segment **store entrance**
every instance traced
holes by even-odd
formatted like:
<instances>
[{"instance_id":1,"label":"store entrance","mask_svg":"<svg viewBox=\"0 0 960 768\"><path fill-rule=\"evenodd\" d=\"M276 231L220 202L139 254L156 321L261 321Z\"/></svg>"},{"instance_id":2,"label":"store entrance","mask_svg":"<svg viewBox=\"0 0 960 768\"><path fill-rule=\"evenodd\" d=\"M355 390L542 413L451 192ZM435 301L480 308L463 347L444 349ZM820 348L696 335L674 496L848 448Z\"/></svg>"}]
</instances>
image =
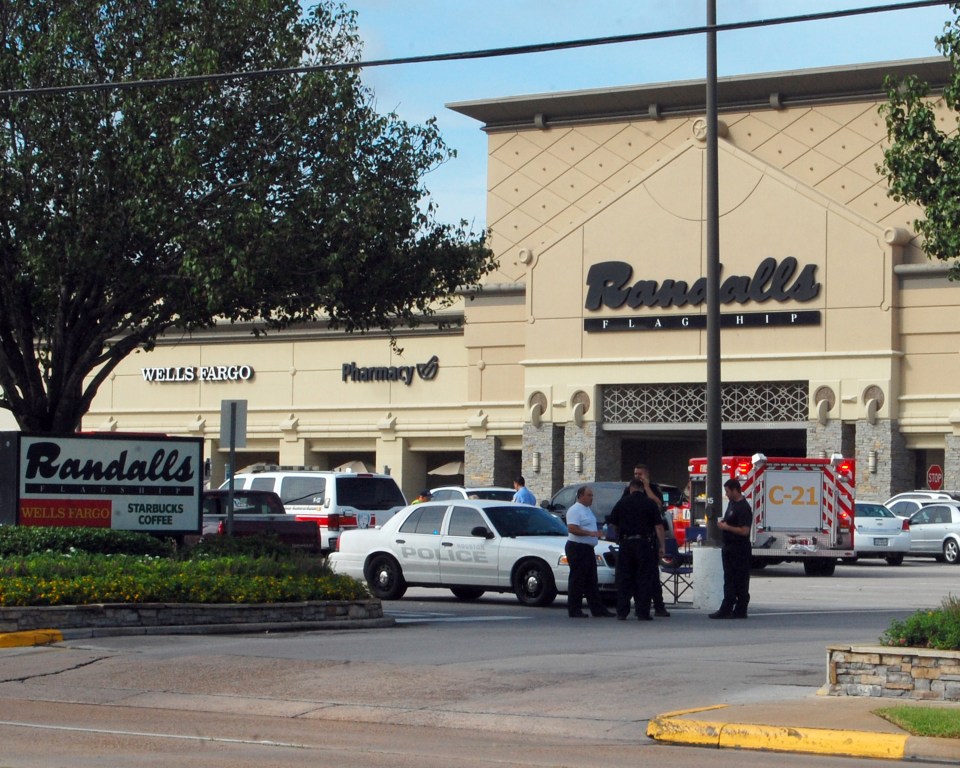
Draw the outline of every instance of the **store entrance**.
<instances>
[{"instance_id":1,"label":"store entrance","mask_svg":"<svg viewBox=\"0 0 960 768\"><path fill-rule=\"evenodd\" d=\"M680 433L674 432L624 434L621 443L621 461L618 479L629 480L632 476L633 467L639 462L649 465L653 481L685 488L687 481L687 464L690 458L706 456L706 438L702 431ZM722 438L724 455L752 455L759 452L769 456L800 457L806 456L806 429L725 429Z\"/></svg>"}]
</instances>

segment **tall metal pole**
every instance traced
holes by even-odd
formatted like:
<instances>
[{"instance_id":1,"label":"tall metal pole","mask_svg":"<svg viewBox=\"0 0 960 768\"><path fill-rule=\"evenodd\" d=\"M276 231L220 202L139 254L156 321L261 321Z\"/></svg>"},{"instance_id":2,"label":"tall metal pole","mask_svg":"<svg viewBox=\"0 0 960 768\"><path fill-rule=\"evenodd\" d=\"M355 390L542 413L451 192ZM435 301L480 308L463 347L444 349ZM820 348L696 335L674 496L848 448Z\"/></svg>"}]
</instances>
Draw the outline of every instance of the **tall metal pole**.
<instances>
[{"instance_id":1,"label":"tall metal pole","mask_svg":"<svg viewBox=\"0 0 960 768\"><path fill-rule=\"evenodd\" d=\"M720 337L720 312L719 297L720 275L719 240L718 141L716 0L707 0L707 28L706 133L706 201L707 313L707 381L706 385L707 449L707 543L719 544L720 536L717 522L722 506L722 463Z\"/></svg>"}]
</instances>

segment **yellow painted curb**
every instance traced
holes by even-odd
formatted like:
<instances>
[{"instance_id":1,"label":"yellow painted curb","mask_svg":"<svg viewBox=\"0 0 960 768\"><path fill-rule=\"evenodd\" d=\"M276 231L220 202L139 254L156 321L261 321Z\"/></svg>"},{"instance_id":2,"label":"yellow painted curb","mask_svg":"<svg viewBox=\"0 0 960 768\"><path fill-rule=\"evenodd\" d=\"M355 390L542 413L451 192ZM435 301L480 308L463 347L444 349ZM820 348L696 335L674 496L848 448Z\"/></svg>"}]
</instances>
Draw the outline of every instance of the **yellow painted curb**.
<instances>
[{"instance_id":1,"label":"yellow painted curb","mask_svg":"<svg viewBox=\"0 0 960 768\"><path fill-rule=\"evenodd\" d=\"M28 646L41 645L63 641L62 631L51 629L38 630L9 633L0 633L0 648L21 647Z\"/></svg>"},{"instance_id":2,"label":"yellow painted curb","mask_svg":"<svg viewBox=\"0 0 960 768\"><path fill-rule=\"evenodd\" d=\"M771 751L795 752L873 758L904 759L908 735L810 728L803 728L689 720L663 715L652 720L648 726L647 735L656 740L680 744Z\"/></svg>"}]
</instances>

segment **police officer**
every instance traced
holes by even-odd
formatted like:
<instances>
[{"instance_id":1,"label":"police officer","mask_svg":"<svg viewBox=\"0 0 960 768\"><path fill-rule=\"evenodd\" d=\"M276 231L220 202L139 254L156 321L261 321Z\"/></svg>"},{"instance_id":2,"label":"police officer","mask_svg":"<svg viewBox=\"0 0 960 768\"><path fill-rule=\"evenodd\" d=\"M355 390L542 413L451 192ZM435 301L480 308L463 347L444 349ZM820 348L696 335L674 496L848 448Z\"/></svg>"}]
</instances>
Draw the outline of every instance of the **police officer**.
<instances>
[{"instance_id":1,"label":"police officer","mask_svg":"<svg viewBox=\"0 0 960 768\"><path fill-rule=\"evenodd\" d=\"M630 613L630 602L633 597L637 619L643 621L651 620L650 605L653 598L653 580L659 585L659 559L664 553L664 528L660 509L656 502L648 493L649 484L636 479L629 484L629 493L619 499L608 517L608 524L616 528L619 549L616 565L617 607L616 613L619 620L625 620Z\"/></svg>"},{"instance_id":2,"label":"police officer","mask_svg":"<svg viewBox=\"0 0 960 768\"><path fill-rule=\"evenodd\" d=\"M644 491L646 496L657 503L663 520L665 535L669 530L665 515L663 493L659 486L652 482L649 467L644 464L637 464L634 468L634 480L643 483ZM671 617L664 601L659 568L650 571L651 581L651 594L654 610L654 616L659 617ZM629 485L624 491L624 495L629 494Z\"/></svg>"},{"instance_id":3,"label":"police officer","mask_svg":"<svg viewBox=\"0 0 960 768\"><path fill-rule=\"evenodd\" d=\"M723 600L718 610L708 615L712 619L746 619L749 595L750 568L752 552L751 536L752 518L752 510L749 503L744 497L740 483L735 479L729 479L724 484L724 489L729 502L727 509L722 519L717 522L721 533L721 554L724 579Z\"/></svg>"}]
</instances>

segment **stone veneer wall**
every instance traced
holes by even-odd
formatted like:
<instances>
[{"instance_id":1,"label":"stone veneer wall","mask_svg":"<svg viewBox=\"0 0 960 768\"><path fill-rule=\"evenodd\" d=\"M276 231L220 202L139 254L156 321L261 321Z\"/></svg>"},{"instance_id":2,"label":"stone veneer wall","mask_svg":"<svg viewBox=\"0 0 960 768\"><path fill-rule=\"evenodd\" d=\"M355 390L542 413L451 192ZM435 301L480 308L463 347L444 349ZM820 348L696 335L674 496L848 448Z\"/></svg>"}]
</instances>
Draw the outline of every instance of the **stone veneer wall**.
<instances>
[{"instance_id":1,"label":"stone veneer wall","mask_svg":"<svg viewBox=\"0 0 960 768\"><path fill-rule=\"evenodd\" d=\"M864 499L885 500L898 491L914 487L915 456L906 446L905 440L899 429L899 423L895 420L878 420L874 425L862 419L856 423L857 496ZM875 451L877 455L876 472L870 473L868 456L871 451Z\"/></svg>"},{"instance_id":2,"label":"stone veneer wall","mask_svg":"<svg viewBox=\"0 0 960 768\"><path fill-rule=\"evenodd\" d=\"M896 648L884 646L829 646L828 651L828 675L827 694L832 695L899 698L915 700L931 700L960 702L960 651L942 651L918 648Z\"/></svg>"},{"instance_id":3,"label":"stone veneer wall","mask_svg":"<svg viewBox=\"0 0 960 768\"><path fill-rule=\"evenodd\" d=\"M294 603L256 604L194 604L160 603L129 604L125 603L64 606L0 607L0 632L15 632L50 628L59 629L140 628L172 626L201 629L213 626L228 627L235 625L300 625L321 626L325 623L384 619L381 600L370 599L355 601L313 601Z\"/></svg>"}]
</instances>

